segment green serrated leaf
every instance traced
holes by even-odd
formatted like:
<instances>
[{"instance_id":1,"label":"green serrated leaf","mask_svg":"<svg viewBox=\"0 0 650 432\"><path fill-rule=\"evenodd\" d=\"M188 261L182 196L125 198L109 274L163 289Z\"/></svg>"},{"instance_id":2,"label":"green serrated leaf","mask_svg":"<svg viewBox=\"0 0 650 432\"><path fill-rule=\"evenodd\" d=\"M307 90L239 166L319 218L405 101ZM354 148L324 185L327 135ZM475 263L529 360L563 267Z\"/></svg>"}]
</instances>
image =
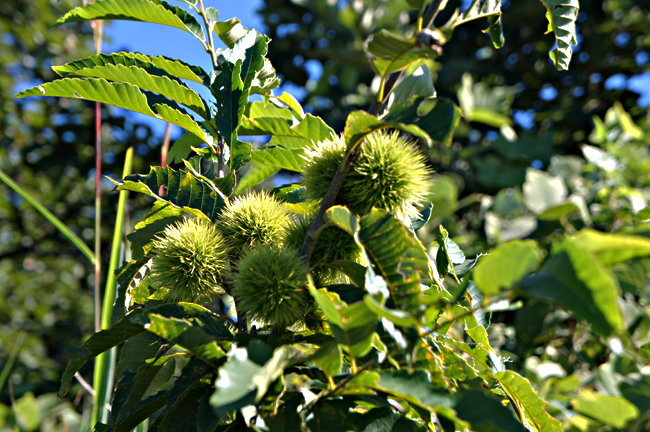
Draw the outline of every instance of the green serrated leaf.
<instances>
[{"instance_id":1,"label":"green serrated leaf","mask_svg":"<svg viewBox=\"0 0 650 432\"><path fill-rule=\"evenodd\" d=\"M160 70L164 71L172 77L189 80L208 86L210 80L208 75L203 69L198 66L191 65L181 60L169 58L164 56L149 56L138 53L128 52L121 52L110 54L100 54L101 59L108 64L122 64L126 66L139 65L146 65L145 69L152 66ZM77 60L62 66L56 66L52 69L63 77L85 67L85 60ZM94 64L98 61L93 60ZM95 59L94 56L89 59Z\"/></svg>"},{"instance_id":2,"label":"green serrated leaf","mask_svg":"<svg viewBox=\"0 0 650 432\"><path fill-rule=\"evenodd\" d=\"M302 172L302 165L304 165L305 161L302 157L303 151L302 149L285 149L276 147L274 148L256 149L251 152L251 161L258 164L298 172Z\"/></svg>"},{"instance_id":3,"label":"green serrated leaf","mask_svg":"<svg viewBox=\"0 0 650 432\"><path fill-rule=\"evenodd\" d=\"M205 41L205 34L201 25L192 15L177 7L169 5L167 2L158 0L131 0L127 2L116 0L99 0L74 9L58 20L54 25L57 26L72 22L110 19L140 21L161 24L179 28L192 34L202 41Z\"/></svg>"},{"instance_id":4,"label":"green serrated leaf","mask_svg":"<svg viewBox=\"0 0 650 432\"><path fill-rule=\"evenodd\" d=\"M489 27L482 32L489 34L494 44L495 48L501 48L505 43L503 32L501 17L501 0L488 0L484 1L478 0L473 0L470 6L464 12L459 13L457 9L448 22L443 26L443 30L448 31L452 30L458 26L474 20L486 18L489 23Z\"/></svg>"},{"instance_id":5,"label":"green serrated leaf","mask_svg":"<svg viewBox=\"0 0 650 432\"><path fill-rule=\"evenodd\" d=\"M108 329L93 334L81 347L86 349L88 353L85 357L71 360L68 365L62 379L59 394L64 397L69 389L75 373L90 359L120 344L121 343L146 331L143 325L141 318L143 318L143 310L136 310L118 321ZM153 309L159 311L163 312L168 315L174 315L178 316L182 314L182 309L175 305L164 305Z\"/></svg>"},{"instance_id":6,"label":"green serrated leaf","mask_svg":"<svg viewBox=\"0 0 650 432\"><path fill-rule=\"evenodd\" d=\"M535 427L537 431L559 432L563 431L562 424L557 420L549 415L544 408L548 404L540 399L538 395L533 388L529 380L512 371L496 373L495 377L505 392L515 403L521 417L525 418L527 422Z\"/></svg>"},{"instance_id":7,"label":"green serrated leaf","mask_svg":"<svg viewBox=\"0 0 650 432\"><path fill-rule=\"evenodd\" d=\"M327 264L328 266L336 269L340 271L350 278L351 281L360 288L364 288L365 284L366 275L367 269L365 266L355 262L343 260L338 260Z\"/></svg>"},{"instance_id":8,"label":"green serrated leaf","mask_svg":"<svg viewBox=\"0 0 650 432\"><path fill-rule=\"evenodd\" d=\"M62 76L77 77L102 78L111 81L132 84L142 89L157 93L185 106L198 114L205 119L209 118L209 110L203 98L176 78L170 75L165 71L153 65L131 57L114 55L99 55L69 63L63 66L53 67L54 71Z\"/></svg>"},{"instance_id":9,"label":"green serrated leaf","mask_svg":"<svg viewBox=\"0 0 650 432\"><path fill-rule=\"evenodd\" d=\"M109 82L102 78L97 79L64 78L25 90L15 95L15 99L30 96L44 96L67 97L95 101L123 108L169 122L189 131L206 142L212 143L212 137L194 120L173 102L160 96L152 97L133 85L125 83L115 83Z\"/></svg>"},{"instance_id":10,"label":"green serrated leaf","mask_svg":"<svg viewBox=\"0 0 650 432\"><path fill-rule=\"evenodd\" d=\"M189 214L202 218L207 218L213 221L218 217L228 198L220 191L212 181L195 173L183 171L176 171L169 167L152 167L150 172L147 176L137 174L129 176L119 182L114 182L119 190L130 190L143 193L163 202L167 202ZM158 193L161 186L165 186L167 191L165 197L160 197Z\"/></svg>"},{"instance_id":11,"label":"green serrated leaf","mask_svg":"<svg viewBox=\"0 0 650 432\"><path fill-rule=\"evenodd\" d=\"M465 255L457 244L451 239L450 239L447 231L441 224L439 228L440 234L435 242L438 246L438 249L436 257L436 267L438 272L441 277L444 277L451 271L455 278L457 277L453 266L463 264L465 261Z\"/></svg>"},{"instance_id":12,"label":"green serrated leaf","mask_svg":"<svg viewBox=\"0 0 650 432\"><path fill-rule=\"evenodd\" d=\"M422 279L432 279L432 275L428 257L425 249L412 231L393 216L383 210L373 208L369 214L358 219L343 206L332 206L326 213L325 219L327 223L337 226L357 238L359 243L365 248L372 263L386 282L391 295L397 307L407 311L417 307L415 300L417 296L421 291L420 283Z\"/></svg>"},{"instance_id":13,"label":"green serrated leaf","mask_svg":"<svg viewBox=\"0 0 650 432\"><path fill-rule=\"evenodd\" d=\"M568 70L572 54L571 44L577 45L576 34L576 21L579 9L579 0L541 0L547 10L546 16L549 23L549 32L553 32L556 40L556 47L549 52L550 57L557 69L558 70Z\"/></svg>"},{"instance_id":14,"label":"green serrated leaf","mask_svg":"<svg viewBox=\"0 0 650 432\"><path fill-rule=\"evenodd\" d=\"M120 350L120 356L117 365L116 378L118 382L123 377L126 372L137 372L139 367L145 364L145 360L153 359L160 348L158 336L148 332L145 332L137 336L133 337L126 341Z\"/></svg>"},{"instance_id":15,"label":"green serrated leaf","mask_svg":"<svg viewBox=\"0 0 650 432\"><path fill-rule=\"evenodd\" d=\"M255 164L251 164L248 171L239 181L235 190L235 194L240 194L246 190L260 183L276 174L280 169L273 166Z\"/></svg>"}]
</instances>

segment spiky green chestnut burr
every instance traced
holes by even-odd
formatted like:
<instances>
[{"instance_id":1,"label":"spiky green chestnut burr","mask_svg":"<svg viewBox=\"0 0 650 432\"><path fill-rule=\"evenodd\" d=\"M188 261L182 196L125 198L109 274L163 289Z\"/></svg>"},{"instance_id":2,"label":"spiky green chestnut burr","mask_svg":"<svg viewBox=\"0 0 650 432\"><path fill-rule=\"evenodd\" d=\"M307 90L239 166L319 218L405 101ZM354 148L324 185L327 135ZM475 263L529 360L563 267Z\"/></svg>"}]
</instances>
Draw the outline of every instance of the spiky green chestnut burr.
<instances>
[{"instance_id":1,"label":"spiky green chestnut burr","mask_svg":"<svg viewBox=\"0 0 650 432\"><path fill-rule=\"evenodd\" d=\"M212 223L199 219L187 219L173 225L167 226L161 237L156 237L154 243L151 279L169 290L165 299L169 301L199 302L208 300L217 293L217 289L228 269L227 252L224 239L219 231Z\"/></svg>"},{"instance_id":2,"label":"spiky green chestnut burr","mask_svg":"<svg viewBox=\"0 0 650 432\"><path fill-rule=\"evenodd\" d=\"M231 258L238 259L244 251L254 246L278 242L282 241L290 217L287 211L281 203L265 192L254 192L248 195L239 197L227 204L217 223L225 238Z\"/></svg>"},{"instance_id":3,"label":"spiky green chestnut burr","mask_svg":"<svg viewBox=\"0 0 650 432\"><path fill-rule=\"evenodd\" d=\"M234 296L237 300L238 308L246 313L247 318L256 320L268 325L275 325L279 327L288 327L300 320L314 308L314 302L306 287L308 270L301 260L297 250L292 248L285 248L275 245L261 245L244 252L236 267L237 271L233 276L235 289Z\"/></svg>"},{"instance_id":4,"label":"spiky green chestnut burr","mask_svg":"<svg viewBox=\"0 0 650 432\"><path fill-rule=\"evenodd\" d=\"M431 171L425 163L425 158L414 145L395 132L391 133L381 131L368 135L361 146L360 156L352 163L336 202L345 205L353 212L360 215L366 214L374 207L384 209L404 221L418 216L417 207L422 204L431 187ZM308 196L312 199L322 199L327 191L338 166L345 153L345 145L341 137L334 140L320 143L305 154L306 162L303 172L303 180L308 190Z\"/></svg>"},{"instance_id":5,"label":"spiky green chestnut burr","mask_svg":"<svg viewBox=\"0 0 650 432\"><path fill-rule=\"evenodd\" d=\"M355 241L353 237L346 232L334 226L324 228L319 237L312 255L312 260L310 265L316 286L319 287L338 282L337 279L342 274L335 269L327 266L326 264L339 260L345 260L358 262L362 256L362 251ZM287 230L287 236L285 240L285 246L300 250L303 244L307 232L313 223L315 216L300 216L290 223Z\"/></svg>"}]
</instances>

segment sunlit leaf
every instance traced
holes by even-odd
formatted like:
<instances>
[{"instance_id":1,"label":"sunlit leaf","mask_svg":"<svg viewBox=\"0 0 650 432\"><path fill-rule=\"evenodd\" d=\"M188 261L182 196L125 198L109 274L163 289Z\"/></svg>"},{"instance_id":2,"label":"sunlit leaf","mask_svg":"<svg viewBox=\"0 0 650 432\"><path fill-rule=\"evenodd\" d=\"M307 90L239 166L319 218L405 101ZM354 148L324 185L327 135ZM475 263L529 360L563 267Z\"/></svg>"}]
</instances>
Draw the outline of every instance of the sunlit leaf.
<instances>
[{"instance_id":1,"label":"sunlit leaf","mask_svg":"<svg viewBox=\"0 0 650 432\"><path fill-rule=\"evenodd\" d=\"M54 26L72 22L96 20L127 20L147 22L172 26L186 31L192 34L202 41L205 41L205 34L201 25L192 15L177 7L169 5L167 2L158 0L131 0L127 2L116 0L98 0L76 8L57 21Z\"/></svg>"}]
</instances>

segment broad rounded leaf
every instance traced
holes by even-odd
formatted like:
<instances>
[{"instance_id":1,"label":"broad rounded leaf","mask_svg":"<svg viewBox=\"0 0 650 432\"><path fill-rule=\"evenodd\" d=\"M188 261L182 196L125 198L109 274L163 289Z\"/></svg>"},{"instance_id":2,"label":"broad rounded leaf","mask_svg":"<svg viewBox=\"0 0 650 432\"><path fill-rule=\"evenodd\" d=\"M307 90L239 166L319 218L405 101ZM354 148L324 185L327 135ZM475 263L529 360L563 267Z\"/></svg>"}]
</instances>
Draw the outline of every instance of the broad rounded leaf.
<instances>
[{"instance_id":1,"label":"broad rounded leaf","mask_svg":"<svg viewBox=\"0 0 650 432\"><path fill-rule=\"evenodd\" d=\"M529 296L554 302L590 323L595 332L607 336L623 327L622 317L617 305L617 301L620 289L613 275L591 254L575 245L571 240L567 239L553 248L552 254L536 274L526 278L520 284L524 290Z\"/></svg>"},{"instance_id":2,"label":"broad rounded leaf","mask_svg":"<svg viewBox=\"0 0 650 432\"><path fill-rule=\"evenodd\" d=\"M483 257L477 264L473 274L474 281L480 291L487 295L498 295L501 291L506 290L511 288L523 278L537 269L541 260L541 252L536 243L531 240L526 240L522 241L516 240L501 245L495 249L488 255Z\"/></svg>"},{"instance_id":3,"label":"broad rounded leaf","mask_svg":"<svg viewBox=\"0 0 650 432\"><path fill-rule=\"evenodd\" d=\"M638 417L639 411L637 407L622 397L602 394L585 389L575 398L571 400L571 404L576 411L587 416L597 420L607 425L612 426L618 429L624 429L628 422Z\"/></svg>"}]
</instances>

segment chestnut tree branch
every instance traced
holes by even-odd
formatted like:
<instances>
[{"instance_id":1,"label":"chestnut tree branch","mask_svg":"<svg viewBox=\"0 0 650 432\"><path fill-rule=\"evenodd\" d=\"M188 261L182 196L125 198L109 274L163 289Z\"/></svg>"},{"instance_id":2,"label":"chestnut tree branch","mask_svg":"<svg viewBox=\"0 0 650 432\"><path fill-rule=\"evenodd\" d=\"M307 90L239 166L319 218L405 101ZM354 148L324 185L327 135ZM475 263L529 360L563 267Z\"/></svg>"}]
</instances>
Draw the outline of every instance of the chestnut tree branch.
<instances>
[{"instance_id":1,"label":"chestnut tree branch","mask_svg":"<svg viewBox=\"0 0 650 432\"><path fill-rule=\"evenodd\" d=\"M306 264L309 264L313 252L320 233L325 224L324 216L327 210L334 205L343 184L346 175L351 165L358 156L358 149L360 142L350 147L348 151L338 167L327 193L323 199L315 220L307 232L303 245L300 252L300 256L304 259ZM375 100L369 110L370 114L377 115L381 106L390 94L398 79L402 72L390 74L384 85L384 95L380 104ZM433 0L423 17L423 28L427 28L431 26L442 5L445 0Z\"/></svg>"}]
</instances>

